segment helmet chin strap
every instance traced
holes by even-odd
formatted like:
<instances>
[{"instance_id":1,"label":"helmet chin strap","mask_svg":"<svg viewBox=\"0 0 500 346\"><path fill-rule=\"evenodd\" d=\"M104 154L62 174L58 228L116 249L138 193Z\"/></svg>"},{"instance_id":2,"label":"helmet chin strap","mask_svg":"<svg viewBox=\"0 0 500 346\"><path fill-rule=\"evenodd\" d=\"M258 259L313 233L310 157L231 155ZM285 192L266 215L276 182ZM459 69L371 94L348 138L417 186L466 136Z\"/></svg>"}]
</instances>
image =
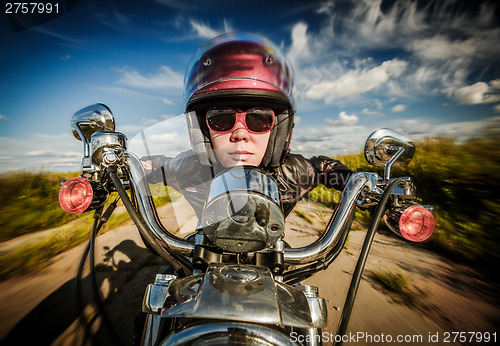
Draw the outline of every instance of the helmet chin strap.
<instances>
[{"instance_id":1,"label":"helmet chin strap","mask_svg":"<svg viewBox=\"0 0 500 346\"><path fill-rule=\"evenodd\" d=\"M276 116L276 126L272 129L266 151L261 164L261 167L266 168L276 168L282 163L286 156L290 142L291 136L291 129L293 126L293 113L287 110Z\"/></svg>"}]
</instances>

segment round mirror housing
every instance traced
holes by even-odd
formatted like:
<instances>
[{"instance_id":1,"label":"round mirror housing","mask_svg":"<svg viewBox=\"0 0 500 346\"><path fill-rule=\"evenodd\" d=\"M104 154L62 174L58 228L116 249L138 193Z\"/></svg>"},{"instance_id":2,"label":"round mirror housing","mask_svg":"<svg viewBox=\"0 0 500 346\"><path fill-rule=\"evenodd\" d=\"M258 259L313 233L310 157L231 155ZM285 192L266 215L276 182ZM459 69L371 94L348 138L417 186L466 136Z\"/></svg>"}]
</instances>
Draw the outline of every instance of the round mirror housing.
<instances>
[{"instance_id":1,"label":"round mirror housing","mask_svg":"<svg viewBox=\"0 0 500 346\"><path fill-rule=\"evenodd\" d=\"M89 143L91 139L92 134L99 131L105 131L114 132L115 128L115 123L113 115L110 109L103 104L94 104L77 111L73 116L71 120L72 132L76 139L82 140L81 135L85 137L85 142Z\"/></svg>"},{"instance_id":2,"label":"round mirror housing","mask_svg":"<svg viewBox=\"0 0 500 346\"><path fill-rule=\"evenodd\" d=\"M373 132L368 138L365 144L364 154L367 161L373 165L381 167L385 167L389 163L396 157L396 158L392 165L394 167L406 166L412 159L415 152L415 145L409 138L395 131L384 128Z\"/></svg>"}]
</instances>

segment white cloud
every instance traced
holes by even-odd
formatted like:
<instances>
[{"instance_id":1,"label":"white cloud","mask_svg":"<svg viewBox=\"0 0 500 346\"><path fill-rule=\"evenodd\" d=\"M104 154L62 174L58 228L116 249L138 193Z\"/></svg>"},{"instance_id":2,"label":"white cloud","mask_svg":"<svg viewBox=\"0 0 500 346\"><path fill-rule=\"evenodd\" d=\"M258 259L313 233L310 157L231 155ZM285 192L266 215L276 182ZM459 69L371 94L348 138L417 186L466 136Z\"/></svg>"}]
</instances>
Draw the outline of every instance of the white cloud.
<instances>
[{"instance_id":1,"label":"white cloud","mask_svg":"<svg viewBox=\"0 0 500 346\"><path fill-rule=\"evenodd\" d=\"M363 126L337 127L332 126L320 127L315 127L297 126L294 132L294 136L291 143L291 148L292 152L301 154L308 158L317 155L322 155L333 156L345 153L355 152L359 152L362 148L368 135L372 132Z\"/></svg>"},{"instance_id":2,"label":"white cloud","mask_svg":"<svg viewBox=\"0 0 500 346\"><path fill-rule=\"evenodd\" d=\"M490 83L491 88L496 89L500 89L500 79L496 79L498 80L492 80Z\"/></svg>"},{"instance_id":3,"label":"white cloud","mask_svg":"<svg viewBox=\"0 0 500 346\"><path fill-rule=\"evenodd\" d=\"M454 122L439 124L429 124L423 119L408 119L404 121L398 126L394 128L417 139L426 138L433 138L441 136L453 137L460 141L466 140L466 139L483 134L486 128L492 128L492 124L498 123L498 117L494 117L473 121Z\"/></svg>"},{"instance_id":4,"label":"white cloud","mask_svg":"<svg viewBox=\"0 0 500 346\"><path fill-rule=\"evenodd\" d=\"M320 81L312 85L306 93L307 98L315 100L322 100L327 104L331 104L333 101L367 92L375 89L381 86L392 77L398 77L405 69L407 65L405 61L394 59L395 60L385 61L379 66L374 67L368 70L351 70L344 75L337 79L332 81Z\"/></svg>"},{"instance_id":5,"label":"white cloud","mask_svg":"<svg viewBox=\"0 0 500 346\"><path fill-rule=\"evenodd\" d=\"M494 111L498 113L500 113L500 104L498 104L494 106Z\"/></svg>"},{"instance_id":6,"label":"white cloud","mask_svg":"<svg viewBox=\"0 0 500 346\"><path fill-rule=\"evenodd\" d=\"M122 32L129 33L136 32L139 28L134 19L132 15L131 17L115 10L111 12L97 12L94 16L99 23L103 25Z\"/></svg>"},{"instance_id":7,"label":"white cloud","mask_svg":"<svg viewBox=\"0 0 500 346\"><path fill-rule=\"evenodd\" d=\"M49 157L54 158L52 157L65 158L73 158L77 159L82 157L83 156L81 152L66 151L56 150L37 150L33 151L29 151L25 153L26 156L33 157Z\"/></svg>"},{"instance_id":8,"label":"white cloud","mask_svg":"<svg viewBox=\"0 0 500 346\"><path fill-rule=\"evenodd\" d=\"M302 97L312 100L321 100L328 104L342 100L342 102L359 101L359 97L348 99L348 97L370 92L374 94L380 90L385 94L375 96L383 99L393 97L412 100L424 96L441 94L444 90L447 96L457 99L448 90L455 90L475 82L473 78L479 72L496 71L500 57L500 46L498 40L500 33L493 3L486 2L478 6L480 11L472 11L469 7L477 7L466 3L458 9L453 0L431 1L424 6L417 6L418 1L404 2L393 2L388 6L381 0L369 0L349 1L349 7L340 6L337 1L327 0L318 5L317 13L323 15L325 19L317 30L309 28L302 22L297 23L291 30L292 43L288 54L296 70L300 105L309 105ZM384 76L382 65L375 67L372 58L377 59L378 53L390 49L398 52L392 57L387 57L386 63L391 62L403 50L405 67L399 76ZM367 58L356 61L354 57ZM301 60L301 53L308 58ZM304 47L304 51L300 52L299 47Z\"/></svg>"},{"instance_id":9,"label":"white cloud","mask_svg":"<svg viewBox=\"0 0 500 346\"><path fill-rule=\"evenodd\" d=\"M333 126L341 127L348 126L353 126L357 124L359 120L359 118L355 115L348 115L346 112L342 111L339 115L338 120L326 119L325 120L325 121Z\"/></svg>"},{"instance_id":10,"label":"white cloud","mask_svg":"<svg viewBox=\"0 0 500 346\"><path fill-rule=\"evenodd\" d=\"M287 57L293 66L297 65L299 59L305 59L310 58L311 54L308 43L307 30L307 24L300 22L295 24L292 30L291 37L292 35L292 44L287 54Z\"/></svg>"},{"instance_id":11,"label":"white cloud","mask_svg":"<svg viewBox=\"0 0 500 346\"><path fill-rule=\"evenodd\" d=\"M406 109L406 105L402 104L399 104L392 107L392 112L404 112Z\"/></svg>"},{"instance_id":12,"label":"white cloud","mask_svg":"<svg viewBox=\"0 0 500 346\"><path fill-rule=\"evenodd\" d=\"M419 134L428 134L432 127L422 119L407 119L409 120L404 120L400 127L403 133L408 135Z\"/></svg>"},{"instance_id":13,"label":"white cloud","mask_svg":"<svg viewBox=\"0 0 500 346\"><path fill-rule=\"evenodd\" d=\"M189 149L190 145L189 136L187 130L185 114L177 116L171 116L164 120L160 121L153 120L156 122L149 126L144 125L142 126L131 125L127 126L130 134L128 144L128 150L134 153L140 157L145 155L154 154L161 154L169 156L174 156L181 152ZM144 123L148 122L144 120Z\"/></svg>"},{"instance_id":14,"label":"white cloud","mask_svg":"<svg viewBox=\"0 0 500 346\"><path fill-rule=\"evenodd\" d=\"M170 67L166 66L161 66L160 71L156 74L151 74L147 76L142 76L139 72L135 71L129 71L121 70L122 76L119 82L126 85L137 88L148 89L181 89L183 85L183 75L177 72L173 71Z\"/></svg>"},{"instance_id":15,"label":"white cloud","mask_svg":"<svg viewBox=\"0 0 500 346\"><path fill-rule=\"evenodd\" d=\"M358 153L362 150L366 139L376 128L367 128L365 125L360 125L344 127L336 127L332 126L324 127L311 127L303 125L295 128L291 146L292 152L301 154L308 157L320 154L332 156L348 153ZM457 122L438 124L430 124L425 119L417 118L398 121L391 120L387 122L380 122L377 127L378 128L386 127L391 128L416 140L441 136L453 137L460 141L482 134L485 128L491 128L494 121L498 122L499 117L494 117L476 121Z\"/></svg>"},{"instance_id":16,"label":"white cloud","mask_svg":"<svg viewBox=\"0 0 500 346\"><path fill-rule=\"evenodd\" d=\"M136 91L127 88L112 86L94 86L94 88L103 91L110 93L119 95L123 95L127 97L134 96L144 96L144 95Z\"/></svg>"},{"instance_id":17,"label":"white cloud","mask_svg":"<svg viewBox=\"0 0 500 346\"><path fill-rule=\"evenodd\" d=\"M448 90L460 104L465 104L469 105L491 103L500 102L500 93L497 91L500 80L495 80L490 83L490 85L484 82L478 82L472 85L456 89L457 90Z\"/></svg>"},{"instance_id":18,"label":"white cloud","mask_svg":"<svg viewBox=\"0 0 500 346\"><path fill-rule=\"evenodd\" d=\"M367 108L364 108L362 111L363 114L371 115L378 114L378 112L376 111L371 110Z\"/></svg>"},{"instance_id":19,"label":"white cloud","mask_svg":"<svg viewBox=\"0 0 500 346\"><path fill-rule=\"evenodd\" d=\"M3 115L0 114L0 120L8 120L8 118Z\"/></svg>"},{"instance_id":20,"label":"white cloud","mask_svg":"<svg viewBox=\"0 0 500 346\"><path fill-rule=\"evenodd\" d=\"M212 28L207 24L205 24L193 19L189 19L189 23L194 31L198 37L207 39L211 39L226 32L229 32L234 31L230 24L228 23L226 19L223 20L224 28L221 30L217 30Z\"/></svg>"},{"instance_id":21,"label":"white cloud","mask_svg":"<svg viewBox=\"0 0 500 346\"><path fill-rule=\"evenodd\" d=\"M34 133L22 139L9 137L0 137L0 146L5 157L0 162L0 172L4 172L22 169L37 171L42 169L52 171L78 171L80 168L81 160L83 156L83 146L81 141L77 141L71 133L57 134L50 134Z\"/></svg>"},{"instance_id":22,"label":"white cloud","mask_svg":"<svg viewBox=\"0 0 500 346\"><path fill-rule=\"evenodd\" d=\"M478 42L473 39L463 41L453 40L445 36L439 35L434 37L422 39L418 39L412 42L410 48L415 54L421 58L433 60L443 60L461 58L472 56L474 55L478 48L477 46Z\"/></svg>"},{"instance_id":23,"label":"white cloud","mask_svg":"<svg viewBox=\"0 0 500 346\"><path fill-rule=\"evenodd\" d=\"M84 46L84 42L74 39L71 37L63 35L58 32L55 32L47 29L46 27L42 26L37 26L30 29L52 37L62 41L68 44L75 45L79 47Z\"/></svg>"},{"instance_id":24,"label":"white cloud","mask_svg":"<svg viewBox=\"0 0 500 346\"><path fill-rule=\"evenodd\" d=\"M459 140L465 139L471 136L476 136L483 133L488 124L489 119L479 121L471 121L451 123L444 124L436 126L433 129L428 135L430 137L435 137L441 135L455 137Z\"/></svg>"}]
</instances>

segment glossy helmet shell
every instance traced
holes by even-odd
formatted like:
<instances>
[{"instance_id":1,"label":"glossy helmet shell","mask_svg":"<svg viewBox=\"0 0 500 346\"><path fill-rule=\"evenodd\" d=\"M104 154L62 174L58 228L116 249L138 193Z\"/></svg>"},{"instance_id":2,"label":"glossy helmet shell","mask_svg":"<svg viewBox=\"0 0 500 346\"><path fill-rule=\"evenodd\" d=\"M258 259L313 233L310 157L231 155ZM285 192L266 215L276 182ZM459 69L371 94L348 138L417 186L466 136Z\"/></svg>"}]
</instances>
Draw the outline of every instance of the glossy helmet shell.
<instances>
[{"instance_id":1,"label":"glossy helmet shell","mask_svg":"<svg viewBox=\"0 0 500 346\"><path fill-rule=\"evenodd\" d=\"M184 95L186 103L186 112L196 112L188 118L188 125L193 146L197 151L204 149L210 153L211 145L208 130L205 126L204 116L207 109L216 106L233 106L249 104L267 106L273 108L277 117L261 166L270 168L279 166L286 156L290 142L293 125L294 107L293 71L280 49L269 40L261 36L245 33L227 33L214 38L201 47L189 63L184 82ZM208 163L214 162L214 157L208 154Z\"/></svg>"}]
</instances>

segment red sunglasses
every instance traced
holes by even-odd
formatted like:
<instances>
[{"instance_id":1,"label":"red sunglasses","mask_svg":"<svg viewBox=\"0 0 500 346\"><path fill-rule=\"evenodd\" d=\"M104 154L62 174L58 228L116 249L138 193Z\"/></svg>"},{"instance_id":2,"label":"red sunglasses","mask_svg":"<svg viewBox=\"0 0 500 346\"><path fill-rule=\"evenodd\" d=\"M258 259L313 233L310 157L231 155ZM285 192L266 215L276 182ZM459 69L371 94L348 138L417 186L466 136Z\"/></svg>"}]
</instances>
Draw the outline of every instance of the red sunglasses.
<instances>
[{"instance_id":1,"label":"red sunglasses","mask_svg":"<svg viewBox=\"0 0 500 346\"><path fill-rule=\"evenodd\" d=\"M233 131L237 122L241 122L250 133L261 134L269 132L273 128L275 120L275 114L273 110L269 108L251 108L244 112L240 113L231 108L218 107L209 109L206 114L206 121L209 129L217 133L227 133Z\"/></svg>"}]
</instances>

